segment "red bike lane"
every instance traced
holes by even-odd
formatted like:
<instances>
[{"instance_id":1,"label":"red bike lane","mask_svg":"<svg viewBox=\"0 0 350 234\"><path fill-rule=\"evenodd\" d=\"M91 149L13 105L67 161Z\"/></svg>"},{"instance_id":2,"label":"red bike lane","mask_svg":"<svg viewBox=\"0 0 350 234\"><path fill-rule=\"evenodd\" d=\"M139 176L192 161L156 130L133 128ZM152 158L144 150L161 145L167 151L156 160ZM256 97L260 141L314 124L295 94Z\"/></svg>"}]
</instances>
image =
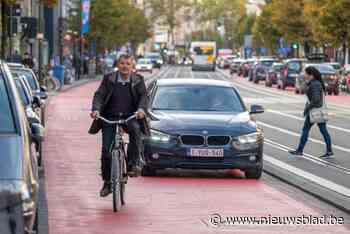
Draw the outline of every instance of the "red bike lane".
<instances>
[{"instance_id":1,"label":"red bike lane","mask_svg":"<svg viewBox=\"0 0 350 234\"><path fill-rule=\"evenodd\" d=\"M182 233L186 234L213 233L298 233L349 233L349 229L341 225L306 225L302 226L290 225L238 225L215 228L209 221L211 214L218 213L223 216L276 217L310 215L318 216L334 214L335 209L328 206L324 207L312 198L306 197L300 192L266 176L260 181L244 179L241 173L236 171L226 172L200 172L194 173L186 171L180 174L176 171L166 172L157 177L141 177L128 179L126 204L119 213L113 213L111 197L103 198L98 197L101 184L99 173L100 135L93 136L86 134L90 124L89 113L92 95L99 82L94 82L73 89L51 98L48 109L47 120L47 135L44 147L44 159L47 197L49 218L49 234L113 234Z\"/></svg>"}]
</instances>

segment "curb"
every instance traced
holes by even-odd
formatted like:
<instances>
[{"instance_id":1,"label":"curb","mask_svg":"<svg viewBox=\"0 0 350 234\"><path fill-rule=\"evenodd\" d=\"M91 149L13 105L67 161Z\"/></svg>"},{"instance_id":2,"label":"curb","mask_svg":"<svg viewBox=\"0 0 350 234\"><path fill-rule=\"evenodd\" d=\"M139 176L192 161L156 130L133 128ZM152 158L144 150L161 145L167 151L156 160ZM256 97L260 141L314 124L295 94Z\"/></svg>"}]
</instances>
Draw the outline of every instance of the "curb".
<instances>
[{"instance_id":1,"label":"curb","mask_svg":"<svg viewBox=\"0 0 350 234\"><path fill-rule=\"evenodd\" d=\"M307 193L319 199L320 200L332 205L337 208L349 214L350 214L350 198L338 193L324 187L318 184L316 184L298 175L275 166L264 160L264 167L263 171L268 174Z\"/></svg>"}]
</instances>

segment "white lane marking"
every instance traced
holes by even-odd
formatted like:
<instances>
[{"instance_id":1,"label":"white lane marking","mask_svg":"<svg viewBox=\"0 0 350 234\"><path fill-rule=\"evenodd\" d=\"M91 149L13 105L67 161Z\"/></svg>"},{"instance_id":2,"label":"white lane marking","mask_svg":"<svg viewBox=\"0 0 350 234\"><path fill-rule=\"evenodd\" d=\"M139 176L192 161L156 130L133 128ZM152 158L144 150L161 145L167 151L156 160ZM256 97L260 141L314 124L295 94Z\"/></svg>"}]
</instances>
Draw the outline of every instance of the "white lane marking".
<instances>
[{"instance_id":1,"label":"white lane marking","mask_svg":"<svg viewBox=\"0 0 350 234\"><path fill-rule=\"evenodd\" d=\"M180 68L176 67L175 77L173 78L178 78L178 75L180 71Z\"/></svg>"},{"instance_id":2,"label":"white lane marking","mask_svg":"<svg viewBox=\"0 0 350 234\"><path fill-rule=\"evenodd\" d=\"M190 70L190 74L191 78L194 78L194 74L193 73L192 68L188 69Z\"/></svg>"},{"instance_id":3,"label":"white lane marking","mask_svg":"<svg viewBox=\"0 0 350 234\"><path fill-rule=\"evenodd\" d=\"M257 122L257 123L262 126L276 130L283 133L291 135L296 137L300 137L300 134L284 129L274 126L264 123L260 121ZM332 147L335 149L337 149L344 152L350 153L350 149L336 145L333 144ZM313 138L309 137L309 140L312 142L317 143L323 145L324 145L324 142L321 141Z\"/></svg>"},{"instance_id":4,"label":"white lane marking","mask_svg":"<svg viewBox=\"0 0 350 234\"><path fill-rule=\"evenodd\" d=\"M289 104L296 103L294 104L300 103L304 103L304 101L298 100L294 100L290 99L273 97L257 98L247 97L243 97L243 101L246 103L250 104L254 103L265 104L279 104L277 103Z\"/></svg>"},{"instance_id":5,"label":"white lane marking","mask_svg":"<svg viewBox=\"0 0 350 234\"><path fill-rule=\"evenodd\" d=\"M305 159L323 166L330 167L337 169L343 173L348 174L350 175L350 169L346 168L331 162L324 160L312 155L305 153L304 152L304 157L298 157L301 159ZM270 146L272 147L288 153L289 150L293 150L293 149L287 146L283 145L271 140L265 138L265 144Z\"/></svg>"},{"instance_id":6,"label":"white lane marking","mask_svg":"<svg viewBox=\"0 0 350 234\"><path fill-rule=\"evenodd\" d=\"M342 195L348 197L350 197L350 189L341 185L340 185L328 180L305 171L276 159L271 156L264 154L264 160L274 165L290 172L304 178L321 186L327 189L329 189Z\"/></svg>"},{"instance_id":7,"label":"white lane marking","mask_svg":"<svg viewBox=\"0 0 350 234\"><path fill-rule=\"evenodd\" d=\"M268 109L267 112L273 113L279 115L291 118L302 121L306 120L304 118L289 114L285 113L275 110ZM348 129L344 128L329 124L327 124L327 127L337 130L342 131L348 133L350 133L350 129Z\"/></svg>"}]
</instances>

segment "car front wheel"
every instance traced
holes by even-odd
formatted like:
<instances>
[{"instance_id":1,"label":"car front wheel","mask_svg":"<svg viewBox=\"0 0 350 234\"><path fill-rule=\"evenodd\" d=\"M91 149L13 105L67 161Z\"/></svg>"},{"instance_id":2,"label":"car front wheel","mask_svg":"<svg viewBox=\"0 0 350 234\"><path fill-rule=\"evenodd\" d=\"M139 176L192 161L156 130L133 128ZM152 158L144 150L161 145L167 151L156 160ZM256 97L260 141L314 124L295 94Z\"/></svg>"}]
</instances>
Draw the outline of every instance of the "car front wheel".
<instances>
[{"instance_id":1,"label":"car front wheel","mask_svg":"<svg viewBox=\"0 0 350 234\"><path fill-rule=\"evenodd\" d=\"M143 166L141 173L142 176L147 177L152 176L156 176L156 170L148 166Z\"/></svg>"},{"instance_id":2,"label":"car front wheel","mask_svg":"<svg viewBox=\"0 0 350 234\"><path fill-rule=\"evenodd\" d=\"M260 166L254 169L245 171L245 175L247 179L260 179L262 175L262 166Z\"/></svg>"}]
</instances>

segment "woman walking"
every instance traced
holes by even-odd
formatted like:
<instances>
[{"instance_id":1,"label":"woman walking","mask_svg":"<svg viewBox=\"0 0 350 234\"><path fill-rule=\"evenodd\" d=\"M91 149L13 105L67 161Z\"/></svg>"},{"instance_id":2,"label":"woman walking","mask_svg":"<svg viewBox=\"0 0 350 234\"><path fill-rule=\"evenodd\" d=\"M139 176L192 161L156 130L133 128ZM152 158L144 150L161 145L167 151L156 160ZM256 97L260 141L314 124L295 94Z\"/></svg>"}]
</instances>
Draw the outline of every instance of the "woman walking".
<instances>
[{"instance_id":1,"label":"woman walking","mask_svg":"<svg viewBox=\"0 0 350 234\"><path fill-rule=\"evenodd\" d=\"M295 150L289 152L289 154L302 156L304 148L308 139L309 133L313 124L310 120L310 111L315 108L319 108L324 105L325 97L324 99L325 91L325 85L322 79L321 74L315 67L310 66L305 69L306 90L305 91L308 101L305 106L304 113L305 120L303 129L298 148ZM328 132L326 125L326 121L317 124L320 131L323 136L325 142L327 147L327 150L325 154L320 157L324 158L328 158L334 155L332 149L331 137Z\"/></svg>"}]
</instances>

